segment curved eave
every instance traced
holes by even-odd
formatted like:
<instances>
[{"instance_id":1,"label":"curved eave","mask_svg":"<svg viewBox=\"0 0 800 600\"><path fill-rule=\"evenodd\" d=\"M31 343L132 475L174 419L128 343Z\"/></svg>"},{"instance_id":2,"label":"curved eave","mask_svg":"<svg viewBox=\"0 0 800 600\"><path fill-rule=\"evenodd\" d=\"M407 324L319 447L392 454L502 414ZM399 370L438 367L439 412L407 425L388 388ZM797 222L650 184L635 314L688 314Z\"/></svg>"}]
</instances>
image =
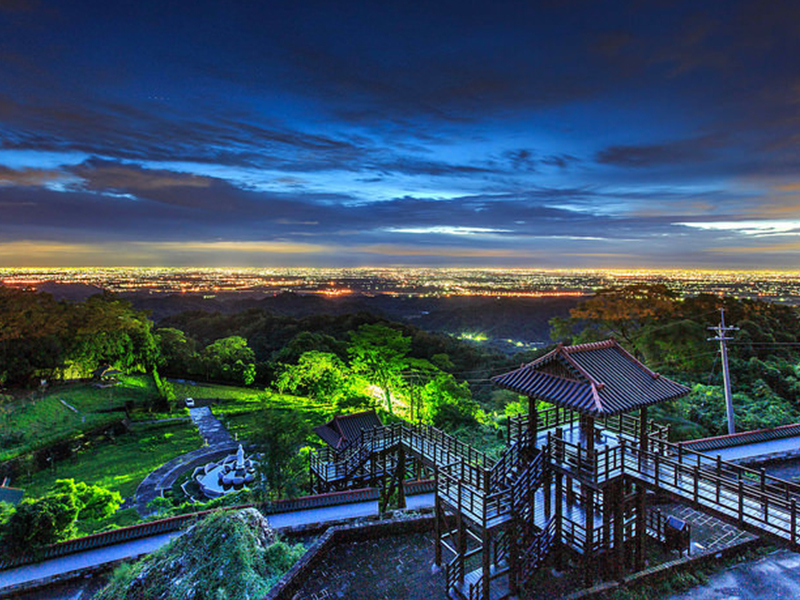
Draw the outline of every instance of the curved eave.
<instances>
[{"instance_id":1,"label":"curved eave","mask_svg":"<svg viewBox=\"0 0 800 600\"><path fill-rule=\"evenodd\" d=\"M596 417L611 416L635 410L642 407L683 397L689 393L689 388L666 379L661 379L657 385L665 389L659 390L643 390L634 398L614 398L612 391L605 386L599 389L594 384L587 381L572 380L541 372L526 366L492 378L493 383L500 387L522 395L543 400L558 406Z\"/></svg>"}]
</instances>

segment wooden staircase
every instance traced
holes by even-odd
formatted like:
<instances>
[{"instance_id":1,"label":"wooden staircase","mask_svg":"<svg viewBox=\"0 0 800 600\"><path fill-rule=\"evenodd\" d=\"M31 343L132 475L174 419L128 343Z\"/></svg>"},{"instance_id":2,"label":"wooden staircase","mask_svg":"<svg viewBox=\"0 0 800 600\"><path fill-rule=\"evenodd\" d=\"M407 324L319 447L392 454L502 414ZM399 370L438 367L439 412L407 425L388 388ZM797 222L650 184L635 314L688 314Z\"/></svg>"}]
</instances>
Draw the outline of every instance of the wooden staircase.
<instances>
[{"instance_id":1,"label":"wooden staircase","mask_svg":"<svg viewBox=\"0 0 800 600\"><path fill-rule=\"evenodd\" d=\"M665 429L647 424L648 444L637 443L632 434L642 430L641 423L621 417L605 423L604 432L612 431L618 442L591 451L561 436L558 426L572 422L573 416L562 411L540 420L557 428L533 440L522 418L513 424L508 448L497 461L433 427L400 423L365 431L344 450L322 450L311 458L311 470L322 491L367 485L384 485L389 476L395 489L401 489L406 457L434 472L436 483L436 563L444 566L448 593L463 600L493 600L512 597L538 569L556 544L590 560L604 553L617 563L631 540L639 544L650 526L644 510L644 489L656 490L754 533L787 543L800 550L800 525L798 521L799 485L667 442Z\"/></svg>"},{"instance_id":2,"label":"wooden staircase","mask_svg":"<svg viewBox=\"0 0 800 600\"><path fill-rule=\"evenodd\" d=\"M339 450L326 449L311 457L311 472L325 491L355 484L364 485L386 477L389 470L385 459L388 454L402 452L435 471L436 485L437 563L443 564L442 549L447 549L451 556L445 565L448 592L455 597L467 600L497 600L510 597L541 563L554 542L552 522L542 531L532 525L536 490L542 485L546 466L543 453L536 451L528 434L519 434L497 461L433 427L403 423L396 423L388 426L366 430L347 447Z\"/></svg>"}]
</instances>

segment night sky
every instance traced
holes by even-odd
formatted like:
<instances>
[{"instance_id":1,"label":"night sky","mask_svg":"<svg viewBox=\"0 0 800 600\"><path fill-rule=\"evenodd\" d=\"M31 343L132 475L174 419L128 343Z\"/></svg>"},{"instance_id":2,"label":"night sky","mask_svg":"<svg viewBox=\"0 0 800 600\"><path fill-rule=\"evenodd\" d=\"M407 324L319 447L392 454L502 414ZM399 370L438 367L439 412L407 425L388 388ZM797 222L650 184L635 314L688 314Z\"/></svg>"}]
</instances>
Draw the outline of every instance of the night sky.
<instances>
[{"instance_id":1,"label":"night sky","mask_svg":"<svg viewBox=\"0 0 800 600\"><path fill-rule=\"evenodd\" d=\"M0 266L178 265L275 266L428 266L800 268L800 2L777 0L750 2L598 1L492 2L215 0L171 1L0 0Z\"/></svg>"}]
</instances>

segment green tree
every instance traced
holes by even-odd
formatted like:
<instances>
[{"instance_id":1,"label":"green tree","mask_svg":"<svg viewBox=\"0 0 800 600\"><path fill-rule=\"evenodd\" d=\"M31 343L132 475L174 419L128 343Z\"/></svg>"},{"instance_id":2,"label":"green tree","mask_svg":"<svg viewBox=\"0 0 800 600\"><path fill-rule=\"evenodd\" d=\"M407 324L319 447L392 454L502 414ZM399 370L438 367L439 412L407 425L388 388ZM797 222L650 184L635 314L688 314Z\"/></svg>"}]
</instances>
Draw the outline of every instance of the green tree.
<instances>
[{"instance_id":1,"label":"green tree","mask_svg":"<svg viewBox=\"0 0 800 600\"><path fill-rule=\"evenodd\" d=\"M440 372L437 376L427 383L422 391L425 419L437 427L448 429L454 429L460 426L474 424L478 406L473 400L468 384L464 382L459 382L450 374Z\"/></svg>"},{"instance_id":2,"label":"green tree","mask_svg":"<svg viewBox=\"0 0 800 600\"><path fill-rule=\"evenodd\" d=\"M149 370L156 365L158 358L158 347L152 331L152 323L144 312L133 310L129 302L117 299L110 292L93 296L83 303L74 305L69 315L71 332L67 363L77 374L87 374L106 363L122 370Z\"/></svg>"},{"instance_id":3,"label":"green tree","mask_svg":"<svg viewBox=\"0 0 800 600\"><path fill-rule=\"evenodd\" d=\"M216 340L203 350L203 360L208 378L222 380L247 385L253 382L255 375L255 356L244 338L239 336L231 336Z\"/></svg>"},{"instance_id":4,"label":"green tree","mask_svg":"<svg viewBox=\"0 0 800 600\"><path fill-rule=\"evenodd\" d=\"M183 331L173 328L160 328L155 332L160 352L159 368L165 373L174 376L184 377L201 373L200 360L195 340L187 336Z\"/></svg>"},{"instance_id":5,"label":"green tree","mask_svg":"<svg viewBox=\"0 0 800 600\"><path fill-rule=\"evenodd\" d=\"M349 370L346 366L335 354L316 351L309 351L301 355L296 365L284 365L276 380L276 386L280 392L302 393L321 401L335 401L348 391L350 383Z\"/></svg>"},{"instance_id":6,"label":"green tree","mask_svg":"<svg viewBox=\"0 0 800 600\"><path fill-rule=\"evenodd\" d=\"M68 314L70 307L66 303L58 302L49 294L28 292L0 286L0 381L10 384L23 385L31 383L39 377L50 379L62 368L65 358L65 344L69 335Z\"/></svg>"},{"instance_id":7,"label":"green tree","mask_svg":"<svg viewBox=\"0 0 800 600\"><path fill-rule=\"evenodd\" d=\"M310 428L300 413L292 410L276 409L263 409L256 419L256 431L252 437L263 455L259 468L262 489L266 500L296 496L307 476L307 463L302 448L310 432Z\"/></svg>"},{"instance_id":8,"label":"green tree","mask_svg":"<svg viewBox=\"0 0 800 600\"><path fill-rule=\"evenodd\" d=\"M100 486L87 484L81 481L77 482L73 479L63 479L57 480L48 495L57 496L71 496L78 507L77 520L95 520L107 517L114 513L122 503L122 498L119 492L109 490Z\"/></svg>"},{"instance_id":9,"label":"green tree","mask_svg":"<svg viewBox=\"0 0 800 600\"><path fill-rule=\"evenodd\" d=\"M402 381L402 372L408 365L407 356L411 348L411 339L403 335L400 331L381 324L364 324L350 334L351 340L348 350L351 360L351 366L355 372L363 374L368 378L373 380L383 393L389 413L393 413L392 392L393 388L398 387Z\"/></svg>"},{"instance_id":10,"label":"green tree","mask_svg":"<svg viewBox=\"0 0 800 600\"><path fill-rule=\"evenodd\" d=\"M25 499L17 506L3 528L2 537L3 545L12 553L18 553L66 539L72 533L74 524L79 511L79 507L74 496L66 494L49 496L37 499Z\"/></svg>"},{"instance_id":11,"label":"green tree","mask_svg":"<svg viewBox=\"0 0 800 600\"><path fill-rule=\"evenodd\" d=\"M639 331L643 326L671 314L675 307L676 294L663 284L638 284L630 286L600 290L592 297L582 302L570 311L569 320L557 319L551 320L554 339L570 339L574 343L588 342L613 336L632 350L638 350L637 339ZM576 336L572 333L578 325L583 325L583 331Z\"/></svg>"}]
</instances>

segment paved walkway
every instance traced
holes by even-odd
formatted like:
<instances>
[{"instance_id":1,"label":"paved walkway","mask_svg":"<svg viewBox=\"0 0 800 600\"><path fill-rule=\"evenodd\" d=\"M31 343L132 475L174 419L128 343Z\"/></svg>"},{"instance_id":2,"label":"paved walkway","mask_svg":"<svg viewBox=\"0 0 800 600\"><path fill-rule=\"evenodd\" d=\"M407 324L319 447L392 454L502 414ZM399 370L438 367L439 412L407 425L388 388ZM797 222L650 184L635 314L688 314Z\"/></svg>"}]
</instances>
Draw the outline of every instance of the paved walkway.
<instances>
[{"instance_id":1,"label":"paved walkway","mask_svg":"<svg viewBox=\"0 0 800 600\"><path fill-rule=\"evenodd\" d=\"M132 541L69 555L34 564L21 566L16 568L0 571L0 597L4 587L25 583L122 559L129 558L152 552L184 532L175 531Z\"/></svg>"},{"instance_id":2,"label":"paved walkway","mask_svg":"<svg viewBox=\"0 0 800 600\"><path fill-rule=\"evenodd\" d=\"M800 597L800 555L787 550L781 549L761 559L732 566L724 572L711 576L707 582L684 593L668 597L668 600L760 600L781 598L787 600Z\"/></svg>"},{"instance_id":3,"label":"paved walkway","mask_svg":"<svg viewBox=\"0 0 800 600\"><path fill-rule=\"evenodd\" d=\"M218 419L214 416L209 407L189 408L190 417L208 446L187 453L169 461L153 471L143 480L137 488L135 495L135 506L140 516L145 517L153 513L148 504L154 499L163 495L163 492L169 490L183 473L210 462L218 460L234 452L237 448L238 444Z\"/></svg>"},{"instance_id":4,"label":"paved walkway","mask_svg":"<svg viewBox=\"0 0 800 600\"><path fill-rule=\"evenodd\" d=\"M144 517L154 513L152 509L148 508L148 503L157 497L161 497L163 491L169 490L178 478L185 472L212 461L218 460L236 451L238 444L232 441L228 444L197 449L177 457L165 463L150 473L138 486L135 495L135 506L140 516Z\"/></svg>"},{"instance_id":5,"label":"paved walkway","mask_svg":"<svg viewBox=\"0 0 800 600\"><path fill-rule=\"evenodd\" d=\"M31 565L0 571L0 598L4 587L21 584L121 559L133 557L154 551L183 532L176 531L57 558ZM378 515L378 501L369 501L318 508L271 515L267 517L272 527L276 529ZM435 495L430 493L407 497L408 509L416 509L433 506Z\"/></svg>"},{"instance_id":6,"label":"paved walkway","mask_svg":"<svg viewBox=\"0 0 800 600\"><path fill-rule=\"evenodd\" d=\"M189 408L189 413L192 420L198 428L201 435L209 446L215 446L231 444L235 441L223 425L213 414L208 406Z\"/></svg>"}]
</instances>

